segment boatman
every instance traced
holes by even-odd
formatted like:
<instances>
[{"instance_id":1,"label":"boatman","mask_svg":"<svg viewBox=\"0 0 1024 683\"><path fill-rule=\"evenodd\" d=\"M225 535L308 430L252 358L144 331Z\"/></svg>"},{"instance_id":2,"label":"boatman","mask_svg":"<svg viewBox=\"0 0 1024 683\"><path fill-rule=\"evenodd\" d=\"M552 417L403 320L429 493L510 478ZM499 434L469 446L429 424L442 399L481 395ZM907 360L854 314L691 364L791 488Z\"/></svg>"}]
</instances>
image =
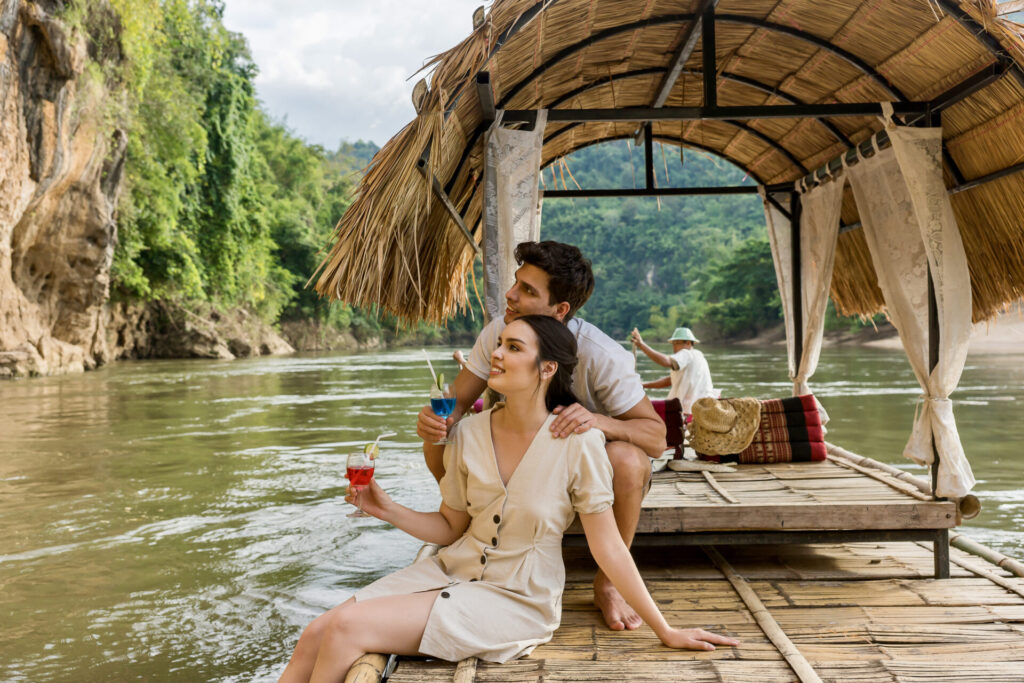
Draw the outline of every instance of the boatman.
<instances>
[{"instance_id":1,"label":"boatman","mask_svg":"<svg viewBox=\"0 0 1024 683\"><path fill-rule=\"evenodd\" d=\"M718 398L718 392L714 389L708 364L702 352L694 348L697 339L688 327L677 327L668 341L672 344L673 354L669 355L656 351L644 342L638 330L634 328L631 334L631 339L634 344L656 363L671 370L669 375L654 381L643 383L643 388L654 388L671 387L668 399L678 398L688 422L692 411L692 406L695 401L705 397Z\"/></svg>"},{"instance_id":2,"label":"boatman","mask_svg":"<svg viewBox=\"0 0 1024 683\"><path fill-rule=\"evenodd\" d=\"M427 466L439 482L443 474L443 446L434 445L484 391L491 369L491 354L504 327L518 317L531 314L549 315L565 323L578 339L578 363L573 376L572 391L581 403L556 408L550 429L557 438L597 428L605 434L607 453L613 468L614 514L618 530L627 546L631 544L639 519L642 501L651 473L651 459L659 458L666 449L665 428L644 391L631 354L595 326L574 316L593 292L594 280L591 266L576 246L551 241L519 243L514 253L518 265L513 286L506 293L505 317L493 320L480 332L465 366L455 378L457 399L455 411L445 420L434 414L428 404L418 413L417 434L421 437ZM600 570L594 580L594 601L611 630L636 629L643 622Z\"/></svg>"}]
</instances>

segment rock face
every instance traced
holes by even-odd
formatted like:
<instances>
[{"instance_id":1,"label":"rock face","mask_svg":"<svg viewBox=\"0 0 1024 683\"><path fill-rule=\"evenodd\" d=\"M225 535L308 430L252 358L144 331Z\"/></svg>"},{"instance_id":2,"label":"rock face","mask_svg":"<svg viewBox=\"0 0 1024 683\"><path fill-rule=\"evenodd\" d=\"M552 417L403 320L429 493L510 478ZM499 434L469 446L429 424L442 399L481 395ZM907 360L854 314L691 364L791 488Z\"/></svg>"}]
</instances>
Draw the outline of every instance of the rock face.
<instances>
[{"instance_id":1,"label":"rock face","mask_svg":"<svg viewBox=\"0 0 1024 683\"><path fill-rule=\"evenodd\" d=\"M113 358L194 358L231 359L294 352L293 348L275 331L257 317L242 309L221 312L210 306L198 307L193 303L187 307L171 302L156 301L144 304L136 303L120 303L108 305L104 324L107 336L106 347Z\"/></svg>"},{"instance_id":2,"label":"rock face","mask_svg":"<svg viewBox=\"0 0 1024 683\"><path fill-rule=\"evenodd\" d=\"M302 321L286 321L281 323L281 334L292 346L301 351L326 351L331 350L353 352L361 350L382 349L385 345L379 337L373 337L362 342L356 339L350 332L338 330L330 326L321 325L313 321L304 320Z\"/></svg>"},{"instance_id":3,"label":"rock face","mask_svg":"<svg viewBox=\"0 0 1024 683\"><path fill-rule=\"evenodd\" d=\"M91 368L110 359L103 323L116 230L114 213L122 176L125 140L121 131L110 136L97 119L104 93L101 86L81 87L79 78L86 61L86 44L51 14L59 3L0 0L0 377L65 373Z\"/></svg>"}]
</instances>

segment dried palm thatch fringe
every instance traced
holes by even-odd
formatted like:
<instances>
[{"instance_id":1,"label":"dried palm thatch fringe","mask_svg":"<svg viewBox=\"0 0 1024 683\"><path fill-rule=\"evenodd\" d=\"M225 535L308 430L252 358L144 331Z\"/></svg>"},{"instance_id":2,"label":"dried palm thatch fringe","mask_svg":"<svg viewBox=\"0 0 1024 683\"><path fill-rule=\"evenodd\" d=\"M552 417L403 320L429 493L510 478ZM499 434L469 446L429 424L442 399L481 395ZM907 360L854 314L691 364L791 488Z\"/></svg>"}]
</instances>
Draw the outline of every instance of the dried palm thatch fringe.
<instances>
[{"instance_id":1,"label":"dried palm thatch fringe","mask_svg":"<svg viewBox=\"0 0 1024 683\"><path fill-rule=\"evenodd\" d=\"M378 152L357 189L355 199L336 229L332 248L315 275L318 293L362 306L376 306L405 320L441 322L466 303L466 278L475 254L416 167L426 151L430 176L436 176L477 240L481 240L483 119L473 85L476 72L489 71L496 102L507 108L565 108L649 107L658 91L665 69L687 31L699 0L495 0L483 24L455 47L426 61L431 86L419 114ZM749 16L816 36L856 55L909 100L928 100L993 64L996 57L935 0L719 0L717 13ZM717 99L722 106L792 103L875 102L894 99L883 81L804 39L746 24L721 20L716 25ZM974 321L985 320L1024 295L1024 177L1023 173L952 195L971 271ZM821 122L791 118L743 121L755 134L727 121L655 122L653 132L658 141L716 151L763 183L789 182L845 151L845 145ZM1024 161L1024 87L1009 75L942 111L948 154L968 181ZM868 316L884 309L865 240L855 230L840 237L831 293L840 312ZM579 148L605 139L632 139L637 123L593 122L580 125L549 124L541 164L548 165ZM1024 26L998 17L995 0L960 0L959 6L1000 43L1004 55L1024 64ZM684 108L703 104L702 45L697 44L665 105ZM882 127L877 117L847 117L828 120L851 142L861 142ZM576 183L561 161L551 174L555 187ZM860 220L852 197L843 207L844 223ZM952 169L947 168L947 186L955 185ZM758 80L765 88L753 87L742 79Z\"/></svg>"}]
</instances>

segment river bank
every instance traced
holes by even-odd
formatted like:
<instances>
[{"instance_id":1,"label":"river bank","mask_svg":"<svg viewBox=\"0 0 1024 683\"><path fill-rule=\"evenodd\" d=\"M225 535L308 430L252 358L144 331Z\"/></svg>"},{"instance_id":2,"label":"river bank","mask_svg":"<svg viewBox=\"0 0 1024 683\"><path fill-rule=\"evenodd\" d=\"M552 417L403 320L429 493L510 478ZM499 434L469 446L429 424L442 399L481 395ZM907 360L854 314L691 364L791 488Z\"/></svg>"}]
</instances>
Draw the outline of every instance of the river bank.
<instances>
[{"instance_id":1,"label":"river bank","mask_svg":"<svg viewBox=\"0 0 1024 683\"><path fill-rule=\"evenodd\" d=\"M969 346L969 355L1004 355L1024 352L1024 308L1018 303L992 320L973 324ZM856 346L892 350L902 350L902 344L895 328L887 321L872 328L865 328L854 332L846 331L825 331L823 339L823 347L841 347ZM785 327L780 324L751 338L736 342L735 345L743 347L785 346Z\"/></svg>"}]
</instances>

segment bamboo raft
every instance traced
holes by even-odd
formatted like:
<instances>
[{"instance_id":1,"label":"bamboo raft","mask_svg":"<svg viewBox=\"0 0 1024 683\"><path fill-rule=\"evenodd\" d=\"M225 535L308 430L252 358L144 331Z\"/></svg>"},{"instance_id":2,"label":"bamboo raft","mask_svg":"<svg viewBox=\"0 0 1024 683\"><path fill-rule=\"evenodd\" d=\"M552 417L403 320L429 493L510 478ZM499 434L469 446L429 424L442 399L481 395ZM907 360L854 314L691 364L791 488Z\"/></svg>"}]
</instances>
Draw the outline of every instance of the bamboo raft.
<instances>
[{"instance_id":1,"label":"bamboo raft","mask_svg":"<svg viewBox=\"0 0 1024 683\"><path fill-rule=\"evenodd\" d=\"M788 681L928 682L937 681L1024 682L1024 565L955 535L951 551L945 541L948 531L962 519L956 502L933 500L921 490L922 483L892 468L830 446L829 462L737 467L735 472L664 472L657 474L647 497L633 553L652 594L673 625L698 626L740 638L741 646L707 653L665 649L646 625L634 632L611 632L592 605L593 563L579 537L566 536L565 553L567 576L562 623L552 640L525 658L501 665L469 660L457 663L402 657L388 678L392 683L591 681L733 681L740 683ZM373 655L362 658L346 680L360 683L379 682L385 657ZM949 578L934 579L937 560L930 544L914 539L914 534L942 534L941 551L949 551Z\"/></svg>"}]
</instances>

